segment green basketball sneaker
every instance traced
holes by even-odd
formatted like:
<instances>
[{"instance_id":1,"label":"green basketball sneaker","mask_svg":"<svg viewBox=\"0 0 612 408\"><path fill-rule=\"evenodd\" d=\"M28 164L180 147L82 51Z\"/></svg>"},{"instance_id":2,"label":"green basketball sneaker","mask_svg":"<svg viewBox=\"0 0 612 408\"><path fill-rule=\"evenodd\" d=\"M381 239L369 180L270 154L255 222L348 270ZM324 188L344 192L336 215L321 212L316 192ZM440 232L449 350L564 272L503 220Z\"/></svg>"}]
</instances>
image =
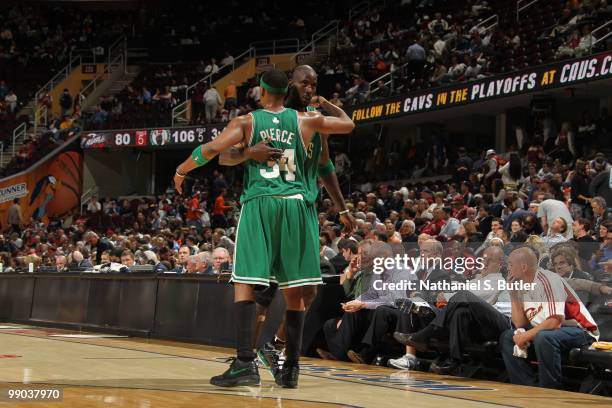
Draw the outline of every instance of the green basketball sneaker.
<instances>
[{"instance_id":1,"label":"green basketball sneaker","mask_svg":"<svg viewBox=\"0 0 612 408\"><path fill-rule=\"evenodd\" d=\"M235 357L227 360L232 362L228 370L227 370L222 374L211 378L210 383L213 385L221 387L248 386L260 385L260 377L257 365L254 361L244 362Z\"/></svg>"}]
</instances>

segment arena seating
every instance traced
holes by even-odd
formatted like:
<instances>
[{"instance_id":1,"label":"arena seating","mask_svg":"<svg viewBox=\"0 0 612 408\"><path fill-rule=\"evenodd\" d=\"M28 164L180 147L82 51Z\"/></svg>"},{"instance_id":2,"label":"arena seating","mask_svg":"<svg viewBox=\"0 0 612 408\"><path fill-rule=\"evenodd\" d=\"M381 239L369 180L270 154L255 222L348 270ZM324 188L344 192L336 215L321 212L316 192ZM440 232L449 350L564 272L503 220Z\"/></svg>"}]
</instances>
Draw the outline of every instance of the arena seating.
<instances>
[{"instance_id":1,"label":"arena seating","mask_svg":"<svg viewBox=\"0 0 612 408\"><path fill-rule=\"evenodd\" d=\"M69 63L71 56L81 55L92 56L92 48L105 47L129 31L133 14L115 11L101 10L94 13L82 10L77 5L40 4L36 5L26 3L8 4L0 6L0 30L5 35L0 42L0 79L7 81L18 96L20 106L25 105L34 97L34 93L55 75L57 71Z\"/></svg>"},{"instance_id":2,"label":"arena seating","mask_svg":"<svg viewBox=\"0 0 612 408\"><path fill-rule=\"evenodd\" d=\"M567 39L574 30L582 30L586 27L595 28L610 20L612 9L605 3L594 2L589 8L575 5L565 10L565 4L558 0L544 4L536 3L520 14L517 22L516 3L506 1L488 2L483 6L469 4L433 2L432 7L412 9L412 5L400 6L398 2L357 20L346 24L342 31L340 44L346 43L351 46L339 48L337 52L319 66L319 74L337 76L345 93L353 84L352 78L360 77L369 82L393 70L392 91L397 93L426 88L450 82L470 80L478 77L513 71L552 61L556 56L555 52ZM405 50L418 38L427 53L427 59L417 72L411 69ZM453 55L462 64L457 75L448 75L440 79L436 68L443 66L449 71L453 65ZM438 12L447 28L433 32L429 27ZM465 76L465 70L472 58L477 59L478 75ZM582 53L601 51L610 45L605 40L592 49L583 50ZM600 38L609 32L608 28L596 34L594 38ZM322 92L331 97L333 90L329 87ZM371 97L378 98L380 94L373 93ZM412 16L414 12L414 17L408 20L403 16ZM389 83L391 78L385 77L384 82ZM436 45L437 38L444 42ZM479 27L479 22L489 22Z\"/></svg>"},{"instance_id":3,"label":"arena seating","mask_svg":"<svg viewBox=\"0 0 612 408\"><path fill-rule=\"evenodd\" d=\"M380 125L358 129L359 143L332 142L331 155L348 210L357 226L344 237L355 242L378 241L418 253L417 242L426 235L442 243L451 256L476 256L485 248L498 245L505 255L525 244L537 254L539 267L557 270L550 259L553 249L552 238L564 240L559 245L573 248L576 243L543 230L535 208L547 199L573 212L565 228L584 217L594 250L573 266L593 282L610 286L612 220L608 200L595 215L596 198L577 208L579 187L591 198L596 197L594 180L612 169L609 141L612 135L610 113L589 108L566 116L553 112L544 117L525 108L520 118L508 117L508 127L525 129L525 140L506 144L503 152L494 152L490 134L468 141L467 134L454 134L442 124L420 138L393 139L391 144ZM361 92L359 78L367 83L397 67L389 95L516 70L555 60L575 29L587 30L610 18L610 8L597 1L588 6L568 6L559 0L536 6L516 16L516 2L505 0L458 2L425 0L409 2L392 1L350 21L344 19L336 51L317 65L321 94L331 98L339 81L341 98L347 106L383 96L369 88ZM8 71L0 72L10 86L21 83L20 100L25 102L40 80L19 69L25 63L54 68L66 60L64 54L79 43L96 46L126 33L136 45L143 37L155 43L138 77L117 95L103 95L96 112L86 112L81 120L69 123L56 120L52 129L28 140L0 175L5 177L24 170L84 128L101 130L171 126L170 109L184 100L184 88L203 77L213 55L220 62L225 51L240 50L248 41L261 38L261 25L279 25L271 30L274 36L296 35L306 42L311 31L337 15L333 12L307 20L305 29L294 23L287 2L278 2L260 22L257 5L248 6L242 14L220 16L218 21L205 20L220 11L236 10L237 1L227 7L217 3L208 10L196 2L169 15L168 10L133 12L114 20L116 13L102 13L91 17L79 9L67 8L66 16L54 21L54 8L18 6L7 11L0 20L0 35L8 23L14 35L20 22L40 23L42 34L59 24L70 29L34 54L13 52ZM223 248L228 269L235 246L242 169L221 167L214 161L185 182L185 195L176 194L170 182L174 169L163 175L163 194L139 198L92 196L70 212L50 215L46 225L40 217L23 220L22 225L4 225L6 233L0 240L0 262L5 270L26 271L31 262L47 274L61 269L61 261L82 272L90 264L134 262L131 270L152 275L151 270L219 275L220 267L211 260L213 251ZM322 193L316 204L320 225L319 235L325 299L319 298L307 320L306 355L315 356L317 347L326 345L321 328L326 320L343 315L341 304L350 300L338 283L345 267L335 269L330 258L344 255L338 248L342 221L329 195ZM566 389L609 395L612 386L610 353L584 347L571 350L562 362ZM497 340L468 345L458 376L508 381ZM602 333L601 340L612 341L610 302L603 296L588 306ZM432 78L436 69L449 66L455 56L455 65L473 58L482 67L474 76L458 75ZM447 340L431 340L426 353L418 354L422 371L450 350ZM13 128L29 118L0 112L0 142L10 142ZM256 78L238 86L239 114L257 108L247 96ZM214 36L216 44L197 44L206 37L233 29L241 31L240 44L226 43ZM422 38L426 58L418 64L406 57L406 48ZM382 361L401 355L404 348L387 333ZM186 246L190 255L202 255L208 259L205 271L196 270L194 259L184 260L178 252ZM17 51L43 41L41 32L31 39L15 34ZM450 28L430 27L438 12ZM514 232L511 217L519 210L519 230ZM446 236L440 230L454 222L458 227ZM160 59L169 48L179 50L166 61ZM206 49L205 58L193 58L194 50ZM469 31L483 21L491 21L480 30ZM493 231L490 226L496 217L501 227ZM166 161L165 151L158 149L159 161ZM178 148L167 158L172 167ZM351 80L358 80L355 92L350 93ZM228 112L221 112L218 120L228 120ZM506 170L501 170L501 163L511 163ZM158 90L165 100L154 98ZM478 215L468 219L468 210ZM54 60L50 52L63 56ZM444 270L455 279L455 271Z\"/></svg>"}]
</instances>

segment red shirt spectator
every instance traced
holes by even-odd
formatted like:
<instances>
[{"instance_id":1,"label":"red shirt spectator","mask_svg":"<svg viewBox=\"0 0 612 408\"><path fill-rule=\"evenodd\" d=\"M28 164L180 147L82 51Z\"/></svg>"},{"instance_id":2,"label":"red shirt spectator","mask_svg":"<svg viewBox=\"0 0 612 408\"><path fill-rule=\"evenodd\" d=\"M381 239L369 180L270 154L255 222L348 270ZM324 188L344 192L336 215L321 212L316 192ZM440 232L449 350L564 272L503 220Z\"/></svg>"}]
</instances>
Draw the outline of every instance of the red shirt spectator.
<instances>
[{"instance_id":1,"label":"red shirt spectator","mask_svg":"<svg viewBox=\"0 0 612 408\"><path fill-rule=\"evenodd\" d=\"M421 232L422 233L428 234L432 236L437 236L446 222L444 219L443 210L437 207L433 212L433 219L425 225Z\"/></svg>"},{"instance_id":2,"label":"red shirt spectator","mask_svg":"<svg viewBox=\"0 0 612 408\"><path fill-rule=\"evenodd\" d=\"M463 196L458 194L453 197L452 202L452 206L451 217L456 218L460 220L466 217L467 207L464 203L464 199Z\"/></svg>"},{"instance_id":3,"label":"red shirt spectator","mask_svg":"<svg viewBox=\"0 0 612 408\"><path fill-rule=\"evenodd\" d=\"M225 205L224 195L219 195L215 200L213 211L213 215L218 215L223 216L225 215L225 211L233 207L229 205Z\"/></svg>"},{"instance_id":4,"label":"red shirt spectator","mask_svg":"<svg viewBox=\"0 0 612 408\"><path fill-rule=\"evenodd\" d=\"M199 218L199 214L197 210L198 210L200 205L199 202L197 195L193 195L195 196L191 199L190 204L187 211L186 219L189 220L198 220Z\"/></svg>"}]
</instances>

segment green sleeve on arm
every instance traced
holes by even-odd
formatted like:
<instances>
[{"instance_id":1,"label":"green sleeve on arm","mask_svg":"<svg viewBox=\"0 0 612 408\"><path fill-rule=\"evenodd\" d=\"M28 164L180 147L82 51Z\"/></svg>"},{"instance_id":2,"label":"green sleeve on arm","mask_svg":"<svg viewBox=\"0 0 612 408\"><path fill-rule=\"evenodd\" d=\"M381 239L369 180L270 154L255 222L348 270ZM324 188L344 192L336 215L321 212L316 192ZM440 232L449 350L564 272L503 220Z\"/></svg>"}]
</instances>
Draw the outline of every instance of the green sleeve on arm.
<instances>
[{"instance_id":1,"label":"green sleeve on arm","mask_svg":"<svg viewBox=\"0 0 612 408\"><path fill-rule=\"evenodd\" d=\"M193 160L196 164L199 167L204 165L208 163L209 160L204 157L202 153L202 145L198 146L192 151L191 156Z\"/></svg>"},{"instance_id":2,"label":"green sleeve on arm","mask_svg":"<svg viewBox=\"0 0 612 408\"><path fill-rule=\"evenodd\" d=\"M318 175L321 176L325 176L335 171L335 168L330 158L327 163L327 164L318 166Z\"/></svg>"}]
</instances>

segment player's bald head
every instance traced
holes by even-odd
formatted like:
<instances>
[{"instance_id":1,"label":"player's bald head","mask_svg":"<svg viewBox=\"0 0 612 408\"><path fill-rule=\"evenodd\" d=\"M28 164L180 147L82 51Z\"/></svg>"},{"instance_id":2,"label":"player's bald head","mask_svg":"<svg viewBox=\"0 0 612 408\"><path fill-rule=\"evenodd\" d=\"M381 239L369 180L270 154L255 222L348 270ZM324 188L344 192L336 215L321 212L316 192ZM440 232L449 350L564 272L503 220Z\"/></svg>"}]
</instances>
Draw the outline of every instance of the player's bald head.
<instances>
[{"instance_id":1,"label":"player's bald head","mask_svg":"<svg viewBox=\"0 0 612 408\"><path fill-rule=\"evenodd\" d=\"M300 65L293 70L292 79L294 81L299 79L305 76L311 75L316 77L317 76L316 72L311 66L307 65Z\"/></svg>"}]
</instances>

